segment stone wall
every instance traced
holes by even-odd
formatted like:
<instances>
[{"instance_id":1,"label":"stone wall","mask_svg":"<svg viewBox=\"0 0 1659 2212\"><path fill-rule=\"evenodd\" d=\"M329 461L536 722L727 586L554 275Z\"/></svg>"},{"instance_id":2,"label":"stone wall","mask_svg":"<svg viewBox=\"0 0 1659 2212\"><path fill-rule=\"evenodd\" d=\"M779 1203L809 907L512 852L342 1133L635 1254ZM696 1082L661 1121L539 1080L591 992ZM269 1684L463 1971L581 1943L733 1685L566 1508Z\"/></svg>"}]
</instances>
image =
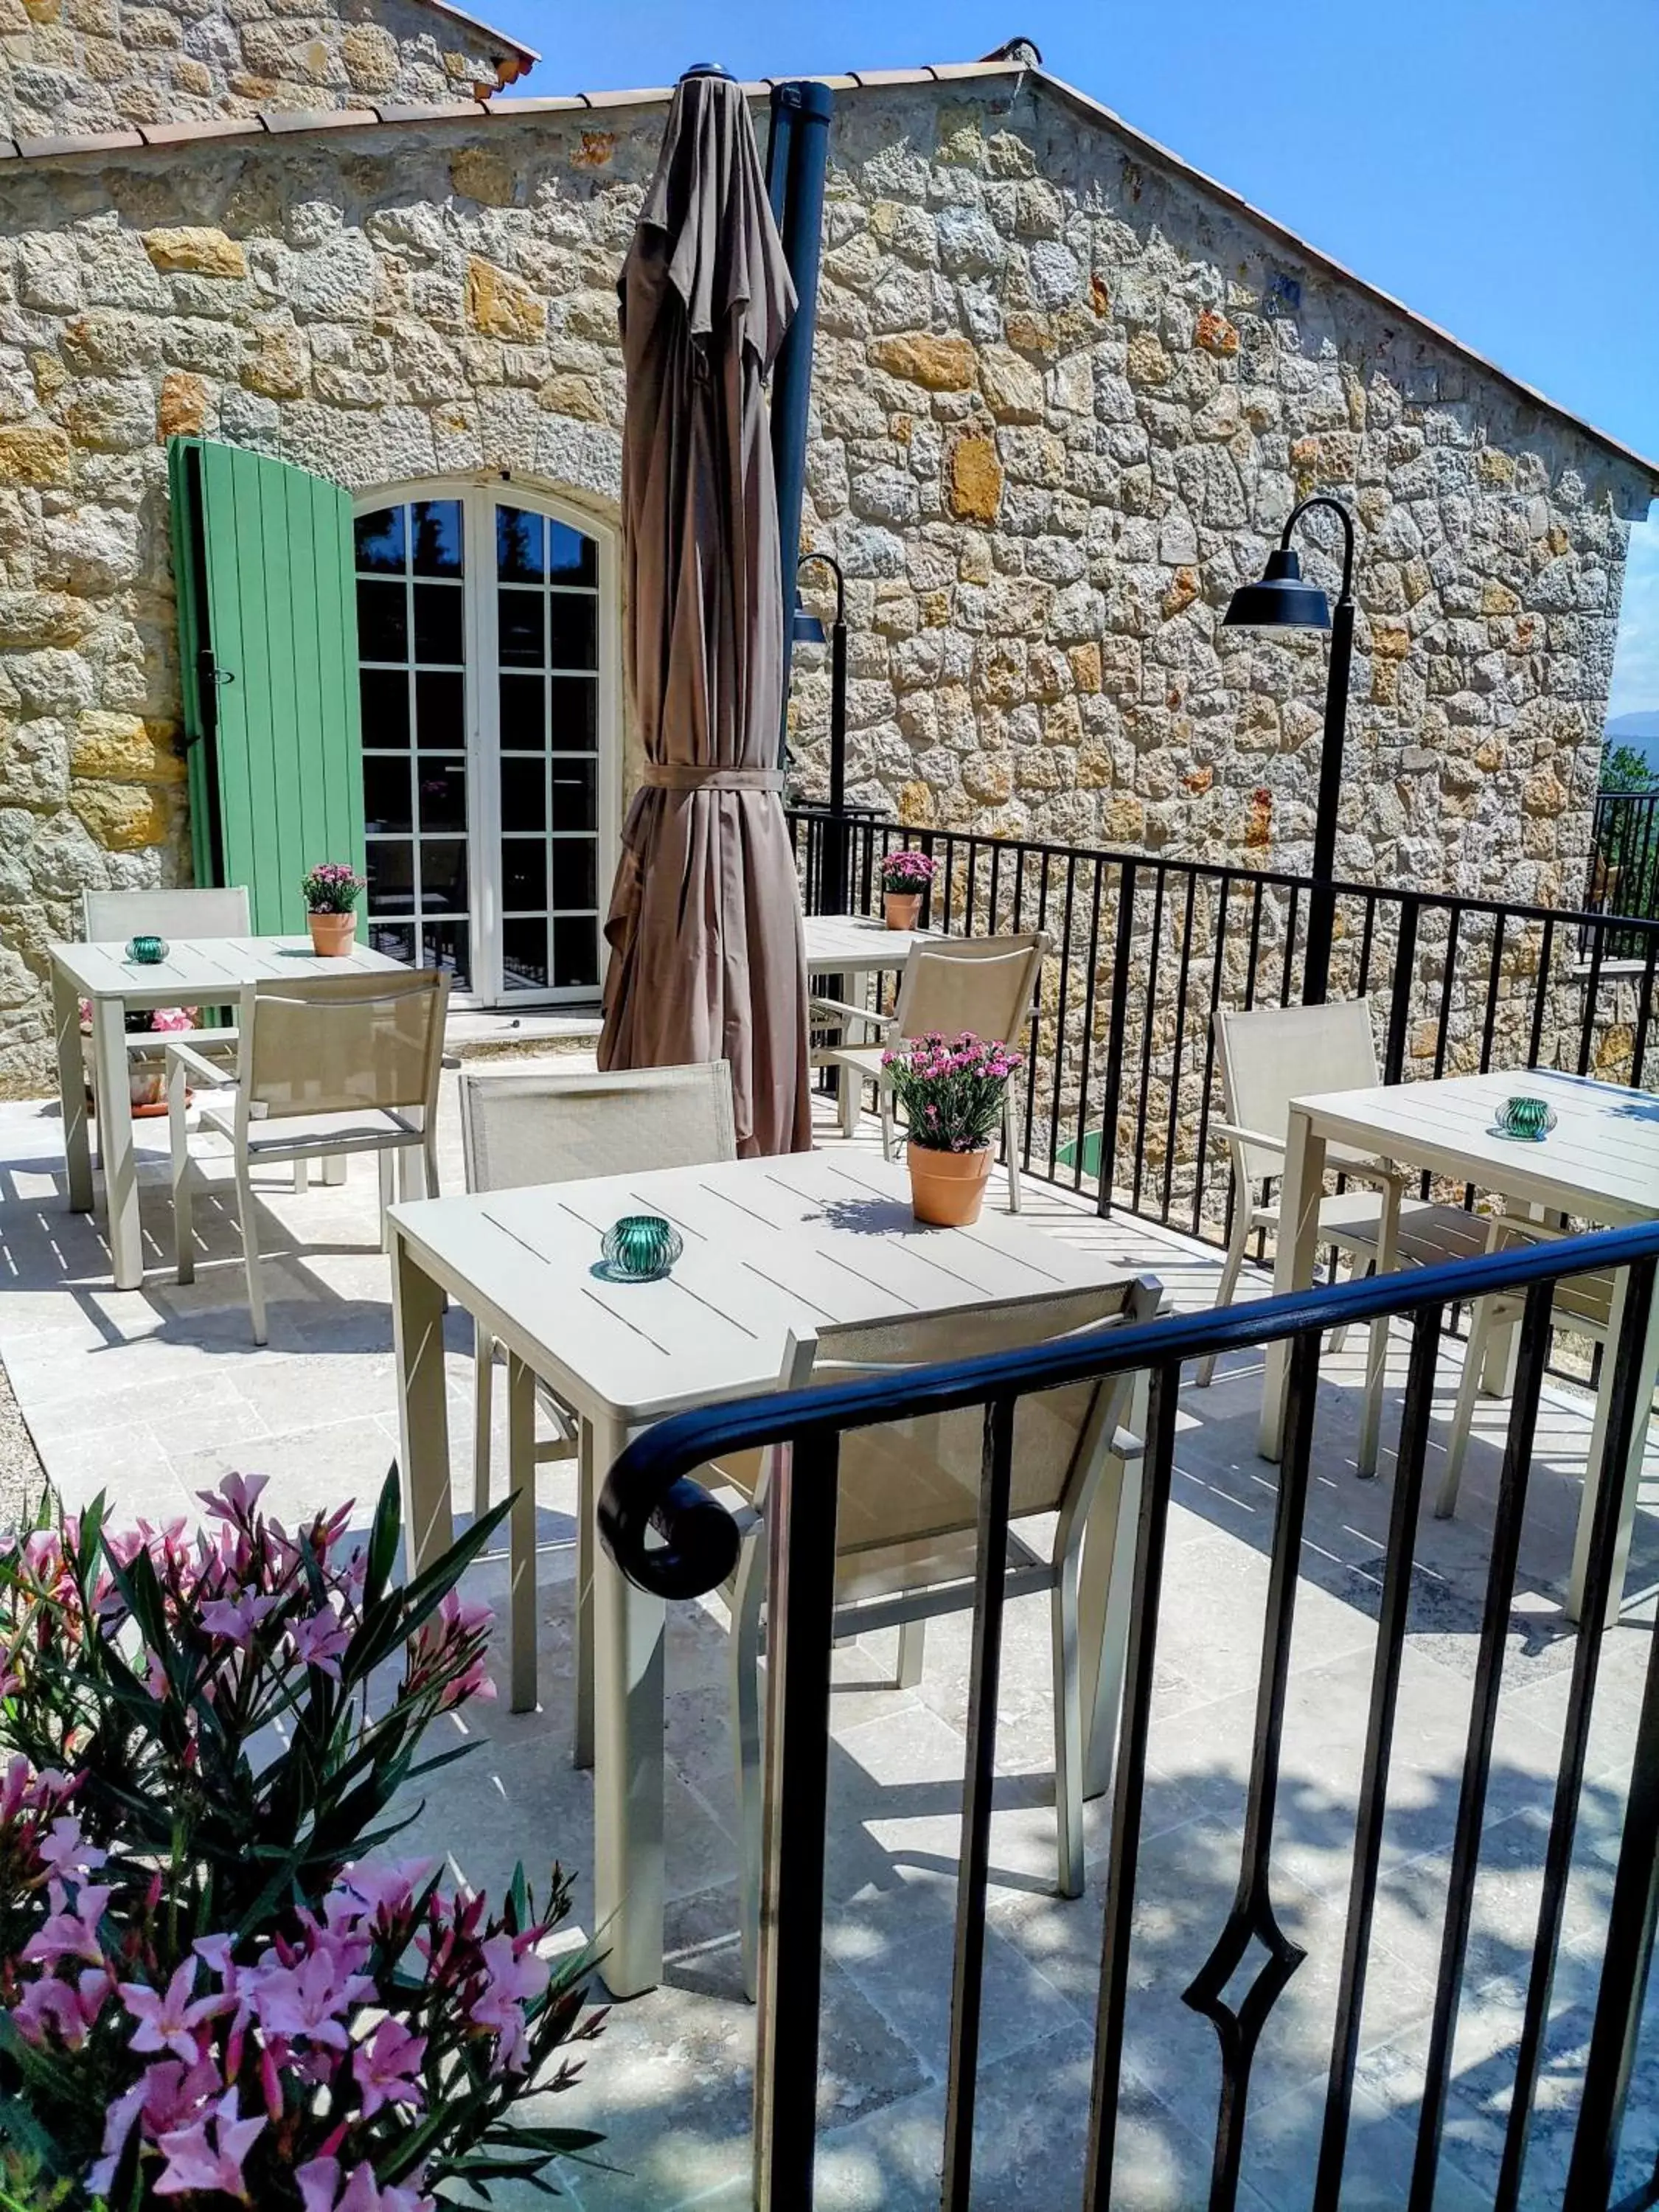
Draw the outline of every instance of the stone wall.
<instances>
[{"instance_id":1,"label":"stone wall","mask_svg":"<svg viewBox=\"0 0 1659 2212\"><path fill-rule=\"evenodd\" d=\"M846 562L854 635L853 795L906 817L1269 866L1305 864L1322 678L1318 644L1268 647L1218 625L1300 490L1334 489L1359 510L1361 625L1341 868L1356 878L1570 902L1580 888L1628 517L1645 505L1647 478L1597 441L1072 106L1027 73L846 92L836 111L806 536ZM82 884L170 880L186 870L164 439L185 430L259 449L361 488L500 469L614 514L623 399L613 285L660 135L661 107L620 102L608 112L535 112L11 164L0 241L0 1088L38 1087L47 1070L43 945L70 927ZM801 654L794 733L803 781L822 775L825 684L820 655Z\"/></svg>"},{"instance_id":2,"label":"stone wall","mask_svg":"<svg viewBox=\"0 0 1659 2212\"><path fill-rule=\"evenodd\" d=\"M487 95L518 73L519 59L476 26L412 0L0 0L0 128L19 137L90 132L141 125L352 106L356 101L429 102Z\"/></svg>"}]
</instances>

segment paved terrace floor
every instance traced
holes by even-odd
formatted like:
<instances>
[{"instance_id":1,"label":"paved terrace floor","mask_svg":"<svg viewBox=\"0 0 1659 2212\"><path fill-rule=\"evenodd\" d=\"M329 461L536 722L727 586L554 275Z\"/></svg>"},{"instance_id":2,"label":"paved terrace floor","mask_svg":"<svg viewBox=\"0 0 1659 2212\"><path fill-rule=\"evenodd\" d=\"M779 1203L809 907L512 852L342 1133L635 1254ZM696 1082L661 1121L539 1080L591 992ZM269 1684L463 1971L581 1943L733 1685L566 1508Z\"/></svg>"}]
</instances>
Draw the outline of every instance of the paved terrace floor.
<instances>
[{"instance_id":1,"label":"paved terrace floor","mask_svg":"<svg viewBox=\"0 0 1659 2212\"><path fill-rule=\"evenodd\" d=\"M270 1346L251 1343L232 1215L217 1197L197 1208L210 1257L188 1290L171 1283L163 1135L144 1124L147 1289L115 1294L100 1231L65 1211L56 1108L0 1109L0 1352L50 1475L71 1504L106 1485L126 1515L193 1512L193 1494L233 1468L264 1472L283 1516L372 1496L397 1444L387 1274L375 1243L374 1168L358 1162L346 1187L261 1194L272 1304ZM1218 2074L1213 2030L1177 1999L1224 1922L1236 1880L1276 1478L1254 1451L1261 1363L1248 1356L1184 1401L1159 1648L1115 2205L1183 2208L1205 2202ZM902 2212L937 2204L966 1697L967 1621L933 1625L919 1687L884 1688L893 1656L877 1641L838 1653L833 1741L821 2101L820 2212ZM661 1991L615 2009L577 2087L548 2116L606 2130L605 2161L565 2175L571 2200L592 2212L745 2204L754 2015L739 1994L723 1618L714 1602L672 1610L668 1664L670 1965ZM1358 1346L1328 1364L1296 1626L1273 1867L1279 1918L1309 1954L1271 2018L1256 2060L1241 2202L1255 2209L1307 2203L1329 2045L1390 1484L1355 1476ZM975 2206L1065 2212L1079 2203L1107 1834L1103 1806L1090 1809L1090 1893L1072 1904L1054 1899L1045 1601L1025 1599L1007 1619ZM1344 2206L1405 2203L1475 1653L1504 1407L1484 1402L1455 1523L1422 1522ZM1469 2212L1491 2202L1574 1642L1559 1617L1588 1433L1586 1400L1553 1388L1539 1429L1437 2207ZM477 1737L477 1755L432 1781L410 1844L445 1853L457 1875L495 1891L521 1856L533 1872L556 1856L584 1870L591 1850L590 1780L570 1767L572 1489L563 1470L545 1469L540 1494L542 1710L514 1717L501 1702L456 1723ZM1526 2201L1559 2203L1622 1807L1659 1562L1659 1460L1650 1456L1625 1625L1608 1642ZM1158 1274L1180 1308L1211 1303L1218 1262L1206 1249L1030 1186L1028 1219ZM1646 2179L1659 2146L1659 2009L1630 2097L1621 2188ZM470 1328L453 1316L450 1360L457 1508L469 1502ZM447 1174L460 1187L454 1098L442 1108ZM1436 1414L1443 1439L1458 1369L1448 1346ZM499 1558L473 1570L477 1594L501 1594ZM1398 1416L1404 1341L1395 1344L1388 1433ZM592 1910L585 1873L575 1890L581 1931Z\"/></svg>"}]
</instances>

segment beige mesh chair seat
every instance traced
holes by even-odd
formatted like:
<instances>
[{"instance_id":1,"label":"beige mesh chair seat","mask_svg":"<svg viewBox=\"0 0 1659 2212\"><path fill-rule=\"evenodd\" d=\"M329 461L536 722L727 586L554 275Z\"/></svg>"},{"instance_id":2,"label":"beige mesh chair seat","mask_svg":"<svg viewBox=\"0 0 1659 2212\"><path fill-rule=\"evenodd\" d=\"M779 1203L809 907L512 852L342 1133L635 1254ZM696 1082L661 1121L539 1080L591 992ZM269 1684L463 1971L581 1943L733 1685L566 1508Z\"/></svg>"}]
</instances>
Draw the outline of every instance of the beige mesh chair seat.
<instances>
[{"instance_id":1,"label":"beige mesh chair seat","mask_svg":"<svg viewBox=\"0 0 1659 2212\"><path fill-rule=\"evenodd\" d=\"M1213 1030L1228 1120L1212 1127L1212 1139L1229 1149L1233 1181L1231 1230L1215 1304L1225 1308L1236 1295L1250 1237L1260 1231L1278 1231L1280 1207L1267 1188L1282 1175L1293 1098L1376 1086L1381 1080L1369 999L1245 1012L1216 1010ZM1403 1196L1407 1176L1391 1166L1338 1144L1327 1149L1328 1170L1370 1187L1327 1196L1320 1202L1319 1243L1344 1255L1354 1270L1369 1273L1377 1267L1387 1230L1394 1231L1395 1267L1429 1266L1486 1250L1492 1224L1462 1208ZM1371 1326L1358 1463L1362 1474L1376 1471L1389 1326L1385 1319ZM1206 1388L1213 1376L1213 1356L1200 1363L1196 1382Z\"/></svg>"},{"instance_id":2,"label":"beige mesh chair seat","mask_svg":"<svg viewBox=\"0 0 1659 2212\"><path fill-rule=\"evenodd\" d=\"M883 1054L904 1040L937 1032L953 1037L964 1030L1025 1049L1025 1036L1051 940L1041 931L997 938L938 939L915 945L902 973L890 1018L832 999L813 998L811 1012L815 1024L828 1021L842 1025L844 1040L819 1047L815 1059L840 1071L842 1128L849 1138L856 1134L866 1081L876 1086L884 1158L892 1158L896 1140L893 1091L883 1068ZM1011 1212L1019 1212L1019 1080L1015 1079L1005 1090L1004 1149ZM860 1042L849 1034L859 1028L874 1035Z\"/></svg>"},{"instance_id":3,"label":"beige mesh chair seat","mask_svg":"<svg viewBox=\"0 0 1659 2212\"><path fill-rule=\"evenodd\" d=\"M256 1160L292 1164L372 1151L379 1158L382 1213L391 1197L394 1157L400 1196L410 1195L410 1165L420 1159L424 1194L437 1194L436 1110L448 979L436 970L396 975L354 973L289 981L260 981L239 995L240 1042L232 1103L203 1107L201 1126L229 1139L254 1339L267 1341L266 1309L250 1172ZM225 1074L190 1043L169 1036L166 1051L178 1280L194 1279L195 1252L191 1199L195 1176L185 1116L185 1091L191 1077L217 1086Z\"/></svg>"},{"instance_id":4,"label":"beige mesh chair seat","mask_svg":"<svg viewBox=\"0 0 1659 2212\"><path fill-rule=\"evenodd\" d=\"M1048 1593L1052 1607L1059 1890L1072 1898L1084 1889L1084 1802L1109 1785L1128 1621L1141 1445L1129 1428L1135 1377L1122 1376L1030 1395L1018 1401L1013 1441L1010 1518L1006 1594ZM839 1452L835 1635L839 1638L896 1626L900 1632L899 1687L920 1680L925 1620L973 1607L983 1432L982 1410L972 1408L843 1434ZM1042 1295L884 1325L843 1324L788 1347L781 1379L787 1389L845 1381L1152 1320L1161 1293L1153 1280ZM740 1887L745 1978L753 1995L759 1904L762 1758L760 1680L767 1566L765 1506L782 1447L716 1467L714 1478L745 1502L740 1562L726 1591L732 1614L731 1662L741 1845ZM1041 1543L1035 1516L1058 1515L1051 1543Z\"/></svg>"},{"instance_id":5,"label":"beige mesh chair seat","mask_svg":"<svg viewBox=\"0 0 1659 2212\"><path fill-rule=\"evenodd\" d=\"M1489 1384L1494 1370L1489 1360L1495 1337L1520 1321L1526 1300L1521 1292L1500 1292L1474 1307L1448 1443L1446 1462L1434 1509L1437 1518L1450 1518L1455 1511L1473 1423L1477 1394L1503 1395ZM1600 1346L1609 1340L1615 1282L1612 1272L1598 1272L1563 1279L1556 1285L1552 1302L1552 1327ZM1544 1225L1505 1218L1493 1224L1492 1249L1518 1248L1558 1238L1567 1232ZM1587 1479L1581 1513L1594 1513L1594 1484Z\"/></svg>"},{"instance_id":6,"label":"beige mesh chair seat","mask_svg":"<svg viewBox=\"0 0 1659 2212\"><path fill-rule=\"evenodd\" d=\"M737 1154L729 1066L721 1062L629 1071L462 1074L459 1086L465 1180L469 1192L524 1188L660 1168L702 1165L732 1160ZM535 1501L532 1491L515 1499L509 1524L510 1572L509 1625L513 1710L530 1710L536 1703ZM594 1504L591 1454L579 1461L576 1759L580 1765L592 1762L592 1538ZM488 1510L490 1493L494 1364L501 1347L483 1321L475 1322L474 1513ZM538 1462L568 1458L580 1449L579 1424L544 1382L537 1382L537 1400L555 1432L535 1448Z\"/></svg>"}]
</instances>

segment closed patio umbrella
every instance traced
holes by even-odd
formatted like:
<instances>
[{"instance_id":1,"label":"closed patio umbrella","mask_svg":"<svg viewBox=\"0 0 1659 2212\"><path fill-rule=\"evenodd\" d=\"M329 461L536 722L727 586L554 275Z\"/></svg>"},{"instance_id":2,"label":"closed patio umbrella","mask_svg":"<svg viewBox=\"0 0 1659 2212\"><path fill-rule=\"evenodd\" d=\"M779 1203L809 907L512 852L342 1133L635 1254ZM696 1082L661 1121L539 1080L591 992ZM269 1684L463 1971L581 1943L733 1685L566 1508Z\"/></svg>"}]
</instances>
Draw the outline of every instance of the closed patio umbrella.
<instances>
[{"instance_id":1,"label":"closed patio umbrella","mask_svg":"<svg viewBox=\"0 0 1659 2212\"><path fill-rule=\"evenodd\" d=\"M771 213L748 110L738 84L720 75L692 73L676 88L659 161L619 281L627 392L622 489L626 670L646 757L642 781L628 814L605 932L611 948L599 1058L602 1069L728 1060L741 1154L772 1154L810 1148L805 984L799 891L775 761L781 710L783 624L776 498L763 388L794 308L794 295Z\"/></svg>"}]
</instances>

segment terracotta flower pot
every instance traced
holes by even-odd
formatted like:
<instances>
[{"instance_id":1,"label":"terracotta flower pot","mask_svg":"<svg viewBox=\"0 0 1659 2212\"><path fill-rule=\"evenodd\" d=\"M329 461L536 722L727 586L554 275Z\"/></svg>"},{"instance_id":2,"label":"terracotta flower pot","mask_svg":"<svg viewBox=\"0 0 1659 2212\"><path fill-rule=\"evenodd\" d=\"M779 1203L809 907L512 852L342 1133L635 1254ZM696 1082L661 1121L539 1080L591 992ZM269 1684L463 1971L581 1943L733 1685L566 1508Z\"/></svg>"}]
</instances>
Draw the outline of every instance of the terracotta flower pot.
<instances>
[{"instance_id":1,"label":"terracotta flower pot","mask_svg":"<svg viewBox=\"0 0 1659 2212\"><path fill-rule=\"evenodd\" d=\"M312 912L307 915L313 951L319 957L345 957L353 951L356 934L356 915L351 912Z\"/></svg>"},{"instance_id":2,"label":"terracotta flower pot","mask_svg":"<svg viewBox=\"0 0 1659 2212\"><path fill-rule=\"evenodd\" d=\"M885 928L894 931L915 930L918 926L922 902L922 893L887 890L884 894Z\"/></svg>"},{"instance_id":3,"label":"terracotta flower pot","mask_svg":"<svg viewBox=\"0 0 1659 2212\"><path fill-rule=\"evenodd\" d=\"M959 1226L970 1224L979 1218L993 1158L993 1147L988 1145L970 1152L958 1153L927 1149L910 1141L906 1147L914 1214L918 1220L935 1225Z\"/></svg>"}]
</instances>

